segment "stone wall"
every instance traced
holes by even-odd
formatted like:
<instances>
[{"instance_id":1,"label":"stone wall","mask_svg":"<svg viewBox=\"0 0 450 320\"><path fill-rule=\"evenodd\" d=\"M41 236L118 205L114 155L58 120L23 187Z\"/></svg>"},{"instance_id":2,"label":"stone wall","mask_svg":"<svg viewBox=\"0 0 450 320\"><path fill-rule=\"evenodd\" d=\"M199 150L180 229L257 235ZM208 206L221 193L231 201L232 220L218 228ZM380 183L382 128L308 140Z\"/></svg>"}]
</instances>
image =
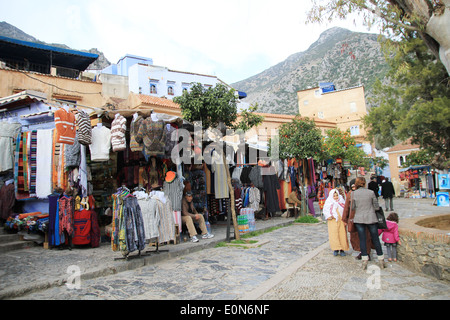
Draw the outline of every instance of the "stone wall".
<instances>
[{"instance_id":1,"label":"stone wall","mask_svg":"<svg viewBox=\"0 0 450 320\"><path fill-rule=\"evenodd\" d=\"M450 281L450 258L449 231L432 228L427 228L419 225L424 218L423 216L414 218L401 220L399 224L399 233L401 241L401 245L397 247L399 259L409 267L415 270L442 280ZM434 217L437 220L448 219L448 214L441 215L429 216L425 219L429 220Z\"/></svg>"}]
</instances>

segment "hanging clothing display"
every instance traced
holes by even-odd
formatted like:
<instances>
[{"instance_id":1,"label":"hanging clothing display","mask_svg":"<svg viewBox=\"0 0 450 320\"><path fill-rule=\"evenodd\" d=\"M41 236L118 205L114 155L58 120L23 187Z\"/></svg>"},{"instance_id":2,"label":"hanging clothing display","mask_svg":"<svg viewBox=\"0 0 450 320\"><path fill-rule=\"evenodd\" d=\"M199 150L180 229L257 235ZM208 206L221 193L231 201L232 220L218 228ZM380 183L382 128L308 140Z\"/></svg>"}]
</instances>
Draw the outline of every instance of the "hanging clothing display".
<instances>
[{"instance_id":1,"label":"hanging clothing display","mask_svg":"<svg viewBox=\"0 0 450 320\"><path fill-rule=\"evenodd\" d=\"M221 155L218 152L214 151L212 153L212 160L211 171L214 175L214 190L215 198L218 199L229 198L229 190L227 181L227 177L224 161Z\"/></svg>"},{"instance_id":2,"label":"hanging clothing display","mask_svg":"<svg viewBox=\"0 0 450 320\"><path fill-rule=\"evenodd\" d=\"M90 146L89 144L91 156L91 161L97 161L101 162L103 161L107 161L111 158L109 154L111 147L111 130L102 125L98 126L98 125L92 129L92 142Z\"/></svg>"},{"instance_id":3,"label":"hanging clothing display","mask_svg":"<svg viewBox=\"0 0 450 320\"><path fill-rule=\"evenodd\" d=\"M136 140L136 136L139 130L141 124L143 120L144 120L142 116L135 114L135 116L133 116L133 119L130 125L130 148L132 152L139 152L143 150L143 145L137 142Z\"/></svg>"},{"instance_id":4,"label":"hanging clothing display","mask_svg":"<svg viewBox=\"0 0 450 320\"><path fill-rule=\"evenodd\" d=\"M14 141L17 137L17 136L21 131L21 124L19 123L0 122L0 150L3 150L0 154L0 173L14 168Z\"/></svg>"},{"instance_id":5,"label":"hanging clothing display","mask_svg":"<svg viewBox=\"0 0 450 320\"><path fill-rule=\"evenodd\" d=\"M125 118L121 115L117 113L114 119L111 124L111 143L113 152L117 152L125 150L127 146L126 145L126 140L125 136L126 130L126 124L127 122Z\"/></svg>"},{"instance_id":6,"label":"hanging clothing display","mask_svg":"<svg viewBox=\"0 0 450 320\"><path fill-rule=\"evenodd\" d=\"M75 115L71 112L63 108L58 108L54 113L54 118L56 131L57 135L56 138L56 142L61 143L73 145L74 141L76 132L76 122Z\"/></svg>"},{"instance_id":7,"label":"hanging clothing display","mask_svg":"<svg viewBox=\"0 0 450 320\"><path fill-rule=\"evenodd\" d=\"M15 202L15 197L14 180L7 182L1 187L0 192L0 218L5 219L5 220L14 215L13 209Z\"/></svg>"},{"instance_id":8,"label":"hanging clothing display","mask_svg":"<svg viewBox=\"0 0 450 320\"><path fill-rule=\"evenodd\" d=\"M112 230L111 243L113 251L121 251L122 255L127 256L128 254L137 250L142 251L145 247L145 235L144 226L141 209L135 196L133 196L127 188L119 188L117 192L112 195L113 199L113 211Z\"/></svg>"},{"instance_id":9,"label":"hanging clothing display","mask_svg":"<svg viewBox=\"0 0 450 320\"><path fill-rule=\"evenodd\" d=\"M79 111L76 116L76 120L78 128L78 139L80 144L85 145L91 145L92 133L91 121L89 115L83 110L79 110Z\"/></svg>"},{"instance_id":10,"label":"hanging clothing display","mask_svg":"<svg viewBox=\"0 0 450 320\"><path fill-rule=\"evenodd\" d=\"M37 178L36 183L36 194L37 198L44 199L52 193L52 161L49 161L49 155L52 155L53 135L53 129L48 129L44 130L37 130L37 152L36 150L37 157L37 169L36 174Z\"/></svg>"},{"instance_id":11,"label":"hanging clothing display","mask_svg":"<svg viewBox=\"0 0 450 320\"><path fill-rule=\"evenodd\" d=\"M177 177L173 181L169 182L168 181L164 181L163 186L163 191L167 198L169 198L172 204L174 212L175 211L181 211L181 206L183 195L184 185L181 179Z\"/></svg>"},{"instance_id":12,"label":"hanging clothing display","mask_svg":"<svg viewBox=\"0 0 450 320\"><path fill-rule=\"evenodd\" d=\"M280 211L279 203L278 198L278 194L277 190L280 189L279 181L278 180L277 176L274 172L273 174L267 174L263 176L264 190L266 193L266 208L267 212L274 213Z\"/></svg>"},{"instance_id":13,"label":"hanging clothing display","mask_svg":"<svg viewBox=\"0 0 450 320\"><path fill-rule=\"evenodd\" d=\"M67 240L71 241L74 231L74 201L73 197L69 197L64 195L58 200L58 204L59 232L59 236L61 240L61 243L63 243ZM70 238L68 239L65 238L66 234Z\"/></svg>"},{"instance_id":14,"label":"hanging clothing display","mask_svg":"<svg viewBox=\"0 0 450 320\"><path fill-rule=\"evenodd\" d=\"M160 237L159 236L160 213L158 209L156 199L150 198L148 194L143 191L137 191L133 193L138 201L138 203L141 209L143 221L144 230L145 234L145 240L149 240Z\"/></svg>"},{"instance_id":15,"label":"hanging clothing display","mask_svg":"<svg viewBox=\"0 0 450 320\"><path fill-rule=\"evenodd\" d=\"M136 142L140 144L143 143L144 147L145 154L148 156L158 156L156 155L164 156L165 152L165 148L166 134L165 125L163 121L153 121L151 116L143 120L135 137Z\"/></svg>"}]
</instances>

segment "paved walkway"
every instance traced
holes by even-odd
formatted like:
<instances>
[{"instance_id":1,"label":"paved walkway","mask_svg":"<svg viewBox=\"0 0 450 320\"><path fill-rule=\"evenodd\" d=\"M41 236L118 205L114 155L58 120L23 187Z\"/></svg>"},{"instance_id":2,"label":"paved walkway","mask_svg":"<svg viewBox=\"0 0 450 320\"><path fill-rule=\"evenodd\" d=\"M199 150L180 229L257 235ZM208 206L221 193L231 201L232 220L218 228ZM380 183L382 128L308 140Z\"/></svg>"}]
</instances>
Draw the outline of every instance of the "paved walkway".
<instances>
[{"instance_id":1,"label":"paved walkway","mask_svg":"<svg viewBox=\"0 0 450 320\"><path fill-rule=\"evenodd\" d=\"M47 250L37 247L2 254L0 258L0 298L8 299L166 299L219 300L244 299L248 300L299 299L450 299L450 284L406 269L402 263L389 263L386 269L380 270L373 264L369 264L369 273L360 269L360 262L352 258L356 253L349 251L347 257L334 257L329 248L326 224L312 225L290 225L293 219L277 218L268 221L257 221L257 229L264 229L278 225L289 226L251 238L258 241L258 246L251 248L215 247L217 243L225 239L225 226L213 226L216 237L210 240L203 240L195 244L189 242L161 247L170 251L126 261L113 259L121 254L111 251L110 244L102 244L101 248L75 249L71 251ZM431 201L420 199L399 199L398 203L405 207L405 212L398 215L440 213L442 208L431 206ZM65 284L70 279L69 266L77 266L81 273L80 288L70 290Z\"/></svg>"}]
</instances>

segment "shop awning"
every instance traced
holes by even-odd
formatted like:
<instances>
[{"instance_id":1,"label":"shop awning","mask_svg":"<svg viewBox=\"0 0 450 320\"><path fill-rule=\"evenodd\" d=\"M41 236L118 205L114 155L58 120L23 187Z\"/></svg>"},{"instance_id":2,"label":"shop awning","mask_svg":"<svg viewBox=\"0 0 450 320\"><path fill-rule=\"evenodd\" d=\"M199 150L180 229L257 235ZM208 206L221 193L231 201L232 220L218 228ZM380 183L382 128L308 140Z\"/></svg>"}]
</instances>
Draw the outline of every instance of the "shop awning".
<instances>
[{"instance_id":1,"label":"shop awning","mask_svg":"<svg viewBox=\"0 0 450 320\"><path fill-rule=\"evenodd\" d=\"M416 165L414 166L410 166L407 168L405 168L399 169L399 172L404 172L410 170L414 170L427 169L431 169L431 166L429 165Z\"/></svg>"},{"instance_id":2,"label":"shop awning","mask_svg":"<svg viewBox=\"0 0 450 320\"><path fill-rule=\"evenodd\" d=\"M23 91L13 95L1 98L0 99L0 108L4 108L9 109L13 108L17 106L21 106L25 104L39 101L44 102L48 99L45 93L35 91L31 90L25 90Z\"/></svg>"},{"instance_id":3,"label":"shop awning","mask_svg":"<svg viewBox=\"0 0 450 320\"><path fill-rule=\"evenodd\" d=\"M44 65L49 65L56 66L83 71L100 56L95 54L69 49L21 40L0 36L0 59L15 60Z\"/></svg>"}]
</instances>

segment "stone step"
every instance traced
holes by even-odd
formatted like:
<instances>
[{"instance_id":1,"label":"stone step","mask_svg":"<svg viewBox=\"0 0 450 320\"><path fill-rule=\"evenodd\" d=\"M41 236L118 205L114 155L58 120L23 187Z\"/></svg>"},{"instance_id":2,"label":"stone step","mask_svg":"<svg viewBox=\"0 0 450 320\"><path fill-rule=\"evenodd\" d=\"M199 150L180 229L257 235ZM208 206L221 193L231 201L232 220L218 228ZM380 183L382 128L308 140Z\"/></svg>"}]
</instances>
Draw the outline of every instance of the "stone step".
<instances>
[{"instance_id":1,"label":"stone step","mask_svg":"<svg viewBox=\"0 0 450 320\"><path fill-rule=\"evenodd\" d=\"M0 244L8 243L11 242L20 240L20 236L17 234L16 233L12 234L4 233L5 234L0 234Z\"/></svg>"},{"instance_id":2,"label":"stone step","mask_svg":"<svg viewBox=\"0 0 450 320\"><path fill-rule=\"evenodd\" d=\"M18 241L14 241L6 243L0 243L0 253L10 252L11 251L29 248L35 245L33 241L29 241L19 240Z\"/></svg>"}]
</instances>

